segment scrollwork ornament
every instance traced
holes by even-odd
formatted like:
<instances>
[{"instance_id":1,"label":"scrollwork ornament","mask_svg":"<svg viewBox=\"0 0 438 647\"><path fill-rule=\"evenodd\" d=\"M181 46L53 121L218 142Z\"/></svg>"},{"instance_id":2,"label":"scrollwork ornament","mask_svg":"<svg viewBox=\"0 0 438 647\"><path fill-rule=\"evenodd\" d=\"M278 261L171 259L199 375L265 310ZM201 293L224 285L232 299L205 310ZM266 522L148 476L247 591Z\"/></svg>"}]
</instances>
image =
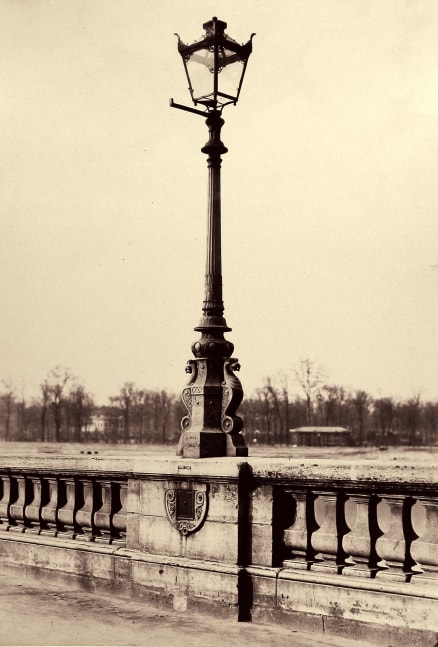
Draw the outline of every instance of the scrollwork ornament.
<instances>
[{"instance_id":1,"label":"scrollwork ornament","mask_svg":"<svg viewBox=\"0 0 438 647\"><path fill-rule=\"evenodd\" d=\"M198 521L201 519L204 512L204 508L206 507L206 493L202 491L196 491L195 494L195 520Z\"/></svg>"},{"instance_id":2,"label":"scrollwork ornament","mask_svg":"<svg viewBox=\"0 0 438 647\"><path fill-rule=\"evenodd\" d=\"M202 490L193 490L194 500L194 519L177 518L177 506L178 488L170 488L165 491L165 508L167 516L172 524L183 537L196 531L200 528L206 517L208 504L207 489L207 485L204 485Z\"/></svg>"},{"instance_id":3,"label":"scrollwork ornament","mask_svg":"<svg viewBox=\"0 0 438 647\"><path fill-rule=\"evenodd\" d=\"M175 517L176 513L176 490L172 489L167 489L165 495L165 505L167 514L171 518Z\"/></svg>"},{"instance_id":4,"label":"scrollwork ornament","mask_svg":"<svg viewBox=\"0 0 438 647\"><path fill-rule=\"evenodd\" d=\"M240 366L237 359L232 357L225 359L224 366L224 379L222 383L222 405L221 422L222 430L227 433L232 433L236 434L240 432L243 426L242 419L236 415L236 411L242 400L243 396L243 392L241 384L234 372L240 370Z\"/></svg>"}]
</instances>

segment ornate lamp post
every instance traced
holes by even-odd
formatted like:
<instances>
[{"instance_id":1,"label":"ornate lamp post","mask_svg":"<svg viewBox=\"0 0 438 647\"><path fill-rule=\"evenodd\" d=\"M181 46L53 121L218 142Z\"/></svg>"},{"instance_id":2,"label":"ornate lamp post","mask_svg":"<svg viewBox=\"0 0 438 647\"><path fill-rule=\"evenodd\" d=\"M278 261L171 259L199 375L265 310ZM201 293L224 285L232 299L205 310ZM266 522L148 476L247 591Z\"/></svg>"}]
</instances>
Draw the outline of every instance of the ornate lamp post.
<instances>
[{"instance_id":1,"label":"ornate lamp post","mask_svg":"<svg viewBox=\"0 0 438 647\"><path fill-rule=\"evenodd\" d=\"M226 105L237 104L248 60L252 50L252 36L246 44L240 45L225 33L226 23L215 18L204 24L205 36L191 45L184 44L178 35L178 49L183 61L192 100L195 106L202 106L203 110L177 104L171 99L170 106L203 116L209 129L209 140L201 150L207 155L209 183L205 293L200 324L194 329L202 334L200 339L192 344L192 351L195 358L188 361L186 371L191 376L182 393L182 399L187 411L181 422L182 433L178 449L180 455L193 458L225 456L247 456L248 450L242 435L242 420L236 413L243 397L242 386L235 373L240 367L236 358L231 357L235 346L223 337L230 329L225 321L222 294L221 237L221 186L220 179L221 155L228 151L219 137L224 122L220 114Z\"/></svg>"}]
</instances>

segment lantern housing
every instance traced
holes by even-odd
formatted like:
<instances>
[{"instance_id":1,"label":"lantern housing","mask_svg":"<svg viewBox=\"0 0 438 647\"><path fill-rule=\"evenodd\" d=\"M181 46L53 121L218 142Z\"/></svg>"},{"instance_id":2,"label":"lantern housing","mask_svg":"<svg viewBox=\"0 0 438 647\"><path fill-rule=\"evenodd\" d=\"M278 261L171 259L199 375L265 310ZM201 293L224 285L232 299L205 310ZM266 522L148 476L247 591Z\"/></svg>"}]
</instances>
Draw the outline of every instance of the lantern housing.
<instances>
[{"instance_id":1,"label":"lantern housing","mask_svg":"<svg viewBox=\"0 0 438 647\"><path fill-rule=\"evenodd\" d=\"M225 105L237 103L244 77L248 60L252 50L252 34L250 40L245 44L241 45L231 38L225 33L226 23L214 17L203 25L206 36L190 45L183 44L178 34L178 50L182 58L193 103L204 105L208 111L221 111Z\"/></svg>"}]
</instances>

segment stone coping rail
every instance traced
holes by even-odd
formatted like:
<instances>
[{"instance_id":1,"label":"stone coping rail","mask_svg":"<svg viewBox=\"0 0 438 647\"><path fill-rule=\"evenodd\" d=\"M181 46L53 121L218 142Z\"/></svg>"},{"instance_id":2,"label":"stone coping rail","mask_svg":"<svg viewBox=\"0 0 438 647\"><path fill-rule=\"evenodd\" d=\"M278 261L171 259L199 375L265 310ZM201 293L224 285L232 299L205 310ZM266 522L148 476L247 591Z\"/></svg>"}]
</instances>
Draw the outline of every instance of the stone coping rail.
<instances>
[{"instance_id":1,"label":"stone coping rail","mask_svg":"<svg viewBox=\"0 0 438 647\"><path fill-rule=\"evenodd\" d=\"M59 455L23 457L25 456L12 456L0 457L0 471L22 470L26 472L38 470L46 473L53 471L72 474L78 472L124 474L128 477L145 475L166 476L178 474L212 477L238 478L242 465L249 465L254 478L275 482L294 479L329 479L341 483L349 482L370 484L374 483L417 484L426 487L434 487L438 490L437 478L438 474L437 467L433 465L395 464L384 462L362 460L338 462L332 459L309 459L237 458L229 458L187 459L167 457L137 458L122 456L73 456Z\"/></svg>"}]
</instances>

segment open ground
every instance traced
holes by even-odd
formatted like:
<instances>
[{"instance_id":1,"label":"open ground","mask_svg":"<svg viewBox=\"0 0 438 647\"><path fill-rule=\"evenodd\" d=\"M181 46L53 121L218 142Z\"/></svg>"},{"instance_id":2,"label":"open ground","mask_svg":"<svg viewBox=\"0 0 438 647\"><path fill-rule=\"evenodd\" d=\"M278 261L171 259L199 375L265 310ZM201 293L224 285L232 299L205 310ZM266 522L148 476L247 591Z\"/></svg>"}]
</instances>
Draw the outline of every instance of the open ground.
<instances>
[{"instance_id":1,"label":"open ground","mask_svg":"<svg viewBox=\"0 0 438 647\"><path fill-rule=\"evenodd\" d=\"M337 447L327 448L313 447L273 446L261 445L249 448L250 456L256 457L302 459L325 459L332 460L337 457L341 462L364 460L369 461L384 461L408 464L420 464L435 462L438 457L438 447L390 447L383 449L376 447ZM125 444L89 443L74 443L8 442L1 441L0 446L0 452L2 456L13 455L24 455L28 456L44 454L60 455L97 454L107 456L127 456L131 455L148 457L157 456L174 456L177 448L173 445Z\"/></svg>"}]
</instances>

